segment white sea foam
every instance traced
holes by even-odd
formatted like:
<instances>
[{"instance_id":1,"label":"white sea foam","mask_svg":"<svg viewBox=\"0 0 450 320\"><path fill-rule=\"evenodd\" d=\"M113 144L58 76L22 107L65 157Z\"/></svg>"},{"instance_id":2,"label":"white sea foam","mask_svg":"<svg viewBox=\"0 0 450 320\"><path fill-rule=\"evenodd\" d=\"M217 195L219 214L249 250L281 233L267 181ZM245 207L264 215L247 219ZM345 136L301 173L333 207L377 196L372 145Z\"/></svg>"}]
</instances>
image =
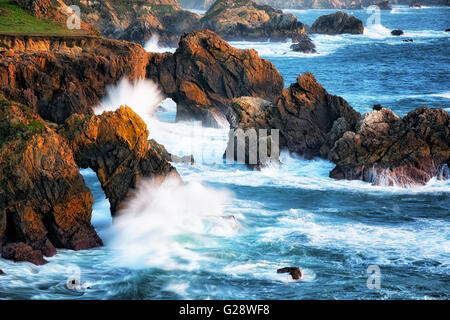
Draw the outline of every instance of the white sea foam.
<instances>
[{"instance_id":1,"label":"white sea foam","mask_svg":"<svg viewBox=\"0 0 450 320\"><path fill-rule=\"evenodd\" d=\"M219 191L206 187L199 183L180 184L178 180L167 180L161 185L157 184L152 181L145 181L141 182L137 193L128 201L118 217L114 221L111 232L113 236L107 240L108 246L118 253L117 264L132 268L158 267L168 270L180 269L191 270L198 268L200 262L209 259L195 250L206 246L210 247L214 246L214 240L207 236L222 237L233 235L237 230L235 220L227 215L224 210L224 206L229 202L231 196L225 191Z\"/></svg>"}]
</instances>

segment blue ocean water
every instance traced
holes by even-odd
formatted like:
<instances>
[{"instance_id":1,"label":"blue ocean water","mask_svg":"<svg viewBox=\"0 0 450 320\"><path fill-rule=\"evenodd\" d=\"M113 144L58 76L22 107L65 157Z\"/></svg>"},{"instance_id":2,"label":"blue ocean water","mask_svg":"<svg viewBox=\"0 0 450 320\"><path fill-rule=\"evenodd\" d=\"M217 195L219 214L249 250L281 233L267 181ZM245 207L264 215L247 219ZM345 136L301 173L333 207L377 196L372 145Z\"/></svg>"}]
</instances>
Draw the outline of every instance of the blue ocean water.
<instances>
[{"instance_id":1,"label":"blue ocean water","mask_svg":"<svg viewBox=\"0 0 450 320\"><path fill-rule=\"evenodd\" d=\"M174 123L176 106L168 100L156 118L145 117L151 136L176 155L194 154L196 165L176 165L186 185L167 184L156 190L150 182L145 182L119 219L112 224L108 205L95 174L89 170L81 171L95 198L93 223L105 243L103 248L78 252L62 250L44 266L38 267L25 263L16 264L0 259L0 268L7 274L0 279L0 299L450 299L450 182L433 179L426 186L410 188L373 186L360 181L336 181L327 177L333 164L319 159L308 161L283 152L282 164L257 171L222 164L221 159L227 140L227 129L202 128L196 123ZM236 47L253 48L276 65L289 85L302 72L312 72L329 92L343 96L359 112L369 111L374 103L382 103L402 115L421 105L449 108L450 41L445 29L450 27L450 8L411 9L406 7L395 7L393 12L381 12L381 25L369 29L363 36L312 36L319 52L315 56L289 52L289 43L233 43ZM145 85L135 88L119 87L117 105L133 97L146 97ZM305 275L301 281L292 281L288 275L275 273L278 267L299 266ZM379 290L367 287L369 266L378 266L381 273ZM317 17L333 10L294 11L303 22L311 24ZM403 43L400 38L390 36L390 29L403 29L413 43ZM148 102L133 98L133 109L140 114L148 107ZM81 286L69 289L67 281L80 279ZM351 13L367 21L367 12L359 10Z\"/></svg>"}]
</instances>

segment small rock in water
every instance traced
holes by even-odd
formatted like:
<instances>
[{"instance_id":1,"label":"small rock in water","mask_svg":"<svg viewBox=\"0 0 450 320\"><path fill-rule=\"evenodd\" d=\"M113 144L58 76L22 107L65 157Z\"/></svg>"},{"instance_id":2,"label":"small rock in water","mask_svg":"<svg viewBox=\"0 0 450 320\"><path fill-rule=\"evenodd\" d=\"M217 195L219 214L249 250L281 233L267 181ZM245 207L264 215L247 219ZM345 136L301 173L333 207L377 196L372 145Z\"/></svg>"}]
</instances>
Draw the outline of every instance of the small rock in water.
<instances>
[{"instance_id":1,"label":"small rock in water","mask_svg":"<svg viewBox=\"0 0 450 320\"><path fill-rule=\"evenodd\" d=\"M5 273L4 274L3 270L0 269L0 275L4 275Z\"/></svg>"},{"instance_id":2,"label":"small rock in water","mask_svg":"<svg viewBox=\"0 0 450 320\"><path fill-rule=\"evenodd\" d=\"M446 29L445 32L450 32L450 28L448 29Z\"/></svg>"},{"instance_id":3,"label":"small rock in water","mask_svg":"<svg viewBox=\"0 0 450 320\"><path fill-rule=\"evenodd\" d=\"M403 30L396 29L391 31L391 35L398 36L400 36L404 34Z\"/></svg>"},{"instance_id":4,"label":"small rock in water","mask_svg":"<svg viewBox=\"0 0 450 320\"><path fill-rule=\"evenodd\" d=\"M402 42L413 42L413 39L404 39L406 40L402 40Z\"/></svg>"},{"instance_id":5,"label":"small rock in water","mask_svg":"<svg viewBox=\"0 0 450 320\"><path fill-rule=\"evenodd\" d=\"M277 273L289 273L295 281L296 280L300 280L302 277L302 273L299 267L286 267L277 270Z\"/></svg>"},{"instance_id":6,"label":"small rock in water","mask_svg":"<svg viewBox=\"0 0 450 320\"><path fill-rule=\"evenodd\" d=\"M420 3L416 1L414 1L410 3L409 7L416 8L420 8L422 7Z\"/></svg>"}]
</instances>

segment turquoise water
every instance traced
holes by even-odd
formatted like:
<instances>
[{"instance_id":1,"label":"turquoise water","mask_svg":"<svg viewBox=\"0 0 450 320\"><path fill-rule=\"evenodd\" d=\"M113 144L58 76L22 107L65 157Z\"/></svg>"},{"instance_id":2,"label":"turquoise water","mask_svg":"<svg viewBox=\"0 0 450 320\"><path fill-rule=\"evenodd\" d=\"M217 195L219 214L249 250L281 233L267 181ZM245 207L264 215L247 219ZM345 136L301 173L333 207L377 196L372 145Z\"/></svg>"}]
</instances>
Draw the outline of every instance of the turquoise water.
<instances>
[{"instance_id":1,"label":"turquoise water","mask_svg":"<svg viewBox=\"0 0 450 320\"><path fill-rule=\"evenodd\" d=\"M145 117L152 137L163 143L170 152L181 155L194 154L196 165L176 165L187 185L179 186L169 183L157 190L146 181L120 219L112 225L107 202L94 173L88 169L82 172L95 197L93 222L105 243L103 248L78 252L62 250L44 266L38 267L25 263L16 264L0 259L0 268L7 273L0 280L0 298L20 299L351 299L450 299L450 183L433 179L426 186L407 189L394 187L376 187L360 181L337 181L327 178L333 164L319 159L308 161L283 153L281 166L266 168L259 172L221 164L221 157L226 145L227 130L202 128L194 123L174 123L175 105L165 100L164 110L154 118ZM374 27L361 36L312 36L318 48L318 55L306 55L289 52L289 43L232 43L241 48L255 48L264 57L272 61L284 76L287 86L302 72L312 72L329 92L343 96L357 111L366 112L376 103L382 103L402 115L421 105L449 108L449 56L450 48L449 35L442 30L450 27L450 8L426 8L419 10L396 6L393 12L382 12L381 25ZM133 97L133 108L139 113L148 106L145 87L119 86L110 92L110 100L124 103ZM300 282L276 273L277 268L296 265L303 269L304 277ZM380 289L369 289L367 268L372 265L378 266L381 272ZM311 24L317 17L332 10L294 11L303 22ZM395 28L403 29L413 43L405 43L388 33ZM67 288L67 280L80 279L81 285L74 290ZM365 21L367 14L363 11L353 11Z\"/></svg>"}]
</instances>

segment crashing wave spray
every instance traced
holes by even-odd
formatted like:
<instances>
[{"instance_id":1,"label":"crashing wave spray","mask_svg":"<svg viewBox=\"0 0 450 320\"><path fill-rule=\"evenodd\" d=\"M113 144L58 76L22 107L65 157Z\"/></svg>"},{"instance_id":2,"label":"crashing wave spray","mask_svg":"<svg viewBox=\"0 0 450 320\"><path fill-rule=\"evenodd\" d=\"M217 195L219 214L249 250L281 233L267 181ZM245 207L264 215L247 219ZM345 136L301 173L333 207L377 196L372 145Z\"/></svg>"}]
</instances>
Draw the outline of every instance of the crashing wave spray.
<instances>
[{"instance_id":1,"label":"crashing wave spray","mask_svg":"<svg viewBox=\"0 0 450 320\"><path fill-rule=\"evenodd\" d=\"M161 47L159 45L159 37L157 34L153 34L149 40L145 43L144 48L147 52L160 53L169 52L173 52L174 50L173 48Z\"/></svg>"},{"instance_id":2,"label":"crashing wave spray","mask_svg":"<svg viewBox=\"0 0 450 320\"><path fill-rule=\"evenodd\" d=\"M155 267L170 270L176 269L187 270L197 269L201 261L208 260L198 250L205 246L213 247L217 237L233 235L239 227L234 217L225 214L224 209L230 198L227 192L214 190L197 183L181 184L177 179L166 180L162 185L150 180L143 181L135 195L126 205L115 220L111 229L111 239L107 240L108 245L118 253L117 264L132 268L142 268Z\"/></svg>"}]
</instances>

